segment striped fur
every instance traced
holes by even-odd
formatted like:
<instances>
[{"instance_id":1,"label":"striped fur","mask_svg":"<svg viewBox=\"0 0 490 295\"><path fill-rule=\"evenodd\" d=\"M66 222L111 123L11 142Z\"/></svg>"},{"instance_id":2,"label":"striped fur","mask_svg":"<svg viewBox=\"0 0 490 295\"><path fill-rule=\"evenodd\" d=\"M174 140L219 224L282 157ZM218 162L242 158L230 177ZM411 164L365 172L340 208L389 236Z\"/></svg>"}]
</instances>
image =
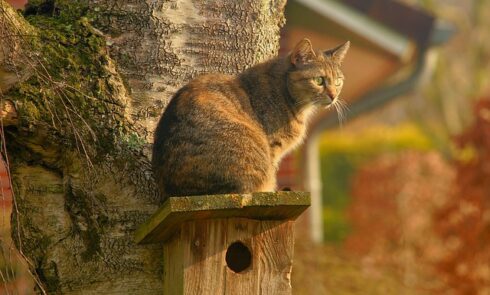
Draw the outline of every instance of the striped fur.
<instances>
[{"instance_id":1,"label":"striped fur","mask_svg":"<svg viewBox=\"0 0 490 295\"><path fill-rule=\"evenodd\" d=\"M304 137L307 121L316 107L331 104L337 97L341 90L343 78L339 68L342 59L350 44L347 43L333 50L315 53L312 49L309 41L305 39L298 44L293 52L287 58L276 58L255 66L236 76L217 74L209 74L198 77L179 90L172 99L163 114L156 128L152 162L157 183L164 196L174 196L252 192L257 191L273 191L276 185L275 174L281 158L300 143ZM318 85L319 77L323 77L324 85Z\"/></svg>"}]
</instances>

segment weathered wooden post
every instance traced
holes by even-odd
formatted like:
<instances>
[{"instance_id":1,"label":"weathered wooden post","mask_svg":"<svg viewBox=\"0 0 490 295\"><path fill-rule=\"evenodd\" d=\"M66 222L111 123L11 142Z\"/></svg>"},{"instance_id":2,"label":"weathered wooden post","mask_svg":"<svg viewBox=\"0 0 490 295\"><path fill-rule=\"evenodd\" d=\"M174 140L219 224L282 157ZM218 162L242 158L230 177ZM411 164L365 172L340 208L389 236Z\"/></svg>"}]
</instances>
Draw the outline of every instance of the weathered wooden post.
<instances>
[{"instance_id":1,"label":"weathered wooden post","mask_svg":"<svg viewBox=\"0 0 490 295\"><path fill-rule=\"evenodd\" d=\"M310 204L310 193L298 192L268 193L213 195L169 198L165 203L136 233L136 242L141 243L152 243L163 242L163 255L164 265L163 282L165 295L173 295L257 294L271 295L278 294L291 294L291 277L294 241L294 221Z\"/></svg>"}]
</instances>

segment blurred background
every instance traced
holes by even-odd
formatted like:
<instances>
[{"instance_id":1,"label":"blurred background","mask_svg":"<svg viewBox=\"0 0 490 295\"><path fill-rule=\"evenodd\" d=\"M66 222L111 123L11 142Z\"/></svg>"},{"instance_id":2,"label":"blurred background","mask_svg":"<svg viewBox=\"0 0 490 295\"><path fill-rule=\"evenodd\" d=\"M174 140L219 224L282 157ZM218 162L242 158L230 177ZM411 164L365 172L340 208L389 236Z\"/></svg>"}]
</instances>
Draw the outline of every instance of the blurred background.
<instances>
[{"instance_id":1,"label":"blurred background","mask_svg":"<svg viewBox=\"0 0 490 295\"><path fill-rule=\"evenodd\" d=\"M348 102L347 120L341 125L334 110L321 113L312 123L305 147L284 161L279 176L281 186L312 191L313 205L297 231L310 239L298 238L296 249L296 265L293 271L293 289L300 294L490 294L490 0L439 0L402 1L380 0L289 0L286 9L286 22L281 47L285 54L304 36L309 37L315 47L326 49L350 40L351 48L343 64L346 79L341 97Z\"/></svg>"},{"instance_id":2,"label":"blurred background","mask_svg":"<svg viewBox=\"0 0 490 295\"><path fill-rule=\"evenodd\" d=\"M490 1L484 0L289 0L286 9L286 21L281 40L281 54L287 54L299 40L307 36L315 47L327 49L351 40L351 48L343 64L343 70L346 78L341 96L348 104L347 119L341 124L335 110L323 111L312 121L305 145L283 161L278 177L279 187L312 191L312 207L298 222L293 278L293 294L490 294L490 73ZM3 263L0 256L1 273L11 274L11 285L27 295L33 287L22 263L11 265ZM12 206L5 169L0 171L2 189L1 210L8 213ZM4 242L3 261L11 261L12 249ZM8 237L9 223L4 217L1 223L4 236ZM25 2L10 0L11 5L21 9Z\"/></svg>"}]
</instances>

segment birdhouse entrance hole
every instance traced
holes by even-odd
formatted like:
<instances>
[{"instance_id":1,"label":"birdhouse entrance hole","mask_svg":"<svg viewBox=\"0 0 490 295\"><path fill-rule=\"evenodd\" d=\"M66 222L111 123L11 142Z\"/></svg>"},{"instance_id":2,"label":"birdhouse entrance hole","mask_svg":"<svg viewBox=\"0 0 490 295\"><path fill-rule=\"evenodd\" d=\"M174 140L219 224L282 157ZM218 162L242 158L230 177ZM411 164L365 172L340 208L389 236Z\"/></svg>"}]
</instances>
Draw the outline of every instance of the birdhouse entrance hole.
<instances>
[{"instance_id":1,"label":"birdhouse entrance hole","mask_svg":"<svg viewBox=\"0 0 490 295\"><path fill-rule=\"evenodd\" d=\"M241 242L238 241L231 244L228 248L226 254L226 261L227 265L230 269L236 273L239 273L249 268L252 262L252 256L250 251L248 247Z\"/></svg>"}]
</instances>

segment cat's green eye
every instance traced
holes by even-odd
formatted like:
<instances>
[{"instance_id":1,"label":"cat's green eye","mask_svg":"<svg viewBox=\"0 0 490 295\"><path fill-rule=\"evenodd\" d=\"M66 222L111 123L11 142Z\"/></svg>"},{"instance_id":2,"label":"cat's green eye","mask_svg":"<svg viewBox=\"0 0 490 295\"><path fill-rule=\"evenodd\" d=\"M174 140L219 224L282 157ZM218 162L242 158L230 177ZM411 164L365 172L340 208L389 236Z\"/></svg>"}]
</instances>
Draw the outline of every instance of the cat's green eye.
<instances>
[{"instance_id":1,"label":"cat's green eye","mask_svg":"<svg viewBox=\"0 0 490 295\"><path fill-rule=\"evenodd\" d=\"M324 78L322 77L315 77L314 79L313 77L313 81L316 85L320 86L323 86L324 84Z\"/></svg>"}]
</instances>

